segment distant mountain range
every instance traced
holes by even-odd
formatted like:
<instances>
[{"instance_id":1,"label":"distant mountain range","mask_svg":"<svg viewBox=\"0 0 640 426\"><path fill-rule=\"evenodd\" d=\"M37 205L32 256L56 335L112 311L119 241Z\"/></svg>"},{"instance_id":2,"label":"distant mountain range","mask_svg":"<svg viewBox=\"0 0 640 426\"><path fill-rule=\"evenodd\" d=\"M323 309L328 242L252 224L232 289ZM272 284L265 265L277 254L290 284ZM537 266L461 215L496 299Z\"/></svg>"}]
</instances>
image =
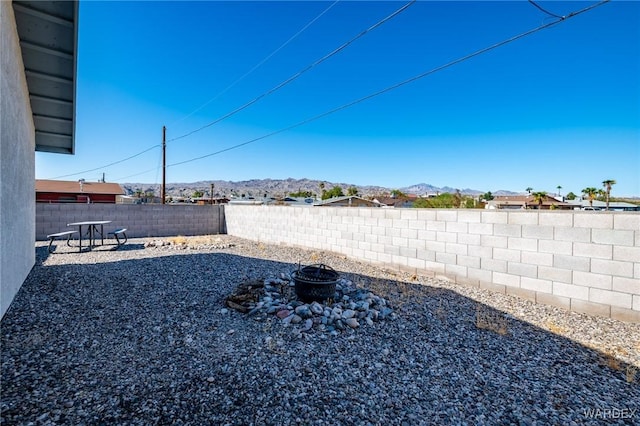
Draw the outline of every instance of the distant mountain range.
<instances>
[{"instance_id":1,"label":"distant mountain range","mask_svg":"<svg viewBox=\"0 0 640 426\"><path fill-rule=\"evenodd\" d=\"M222 180L204 181L188 183L171 183L166 185L166 195L174 197L189 197L196 191L201 191L208 197L212 183L214 186L214 196L221 196L242 195L258 197L264 196L283 197L291 193L302 191L308 191L320 195L322 183L327 191L335 186L341 187L345 193L349 187L356 187L360 196L370 196L388 194L393 190L397 189L407 194L419 195L445 193L455 193L457 189L446 186L438 187L425 183L421 183L401 188L391 188L376 186L367 186L306 179L289 179L255 179L235 182ZM132 183L125 183L121 185L128 195L133 195L138 191L154 193L160 195L161 189L159 184ZM487 192L485 191L466 188L459 191L465 195L478 195ZM491 192L495 195L517 195L517 192L500 190Z\"/></svg>"}]
</instances>

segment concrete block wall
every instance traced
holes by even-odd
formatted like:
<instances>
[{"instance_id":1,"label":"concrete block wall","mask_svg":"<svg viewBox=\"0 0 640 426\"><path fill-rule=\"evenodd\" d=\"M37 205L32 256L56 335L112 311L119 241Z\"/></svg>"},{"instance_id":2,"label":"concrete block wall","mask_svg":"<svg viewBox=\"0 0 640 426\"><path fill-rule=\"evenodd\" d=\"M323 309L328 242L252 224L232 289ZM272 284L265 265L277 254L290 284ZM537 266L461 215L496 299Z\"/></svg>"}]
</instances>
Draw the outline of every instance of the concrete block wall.
<instances>
[{"instance_id":1,"label":"concrete block wall","mask_svg":"<svg viewBox=\"0 0 640 426\"><path fill-rule=\"evenodd\" d=\"M123 227L128 229L127 237L147 237L203 235L224 233L224 206L214 205L199 206L195 205L158 205L148 204L134 205L112 204L54 204L36 203L36 240L46 240L46 235L69 229L66 223L91 220L109 220L113 222L105 227L105 231Z\"/></svg>"},{"instance_id":2,"label":"concrete block wall","mask_svg":"<svg viewBox=\"0 0 640 426\"><path fill-rule=\"evenodd\" d=\"M480 287L575 311L640 323L640 212L514 211L356 208L328 207L252 206L228 205L225 214L228 234L253 240L291 245L337 252L362 261L435 276L445 276L457 282Z\"/></svg>"}]
</instances>

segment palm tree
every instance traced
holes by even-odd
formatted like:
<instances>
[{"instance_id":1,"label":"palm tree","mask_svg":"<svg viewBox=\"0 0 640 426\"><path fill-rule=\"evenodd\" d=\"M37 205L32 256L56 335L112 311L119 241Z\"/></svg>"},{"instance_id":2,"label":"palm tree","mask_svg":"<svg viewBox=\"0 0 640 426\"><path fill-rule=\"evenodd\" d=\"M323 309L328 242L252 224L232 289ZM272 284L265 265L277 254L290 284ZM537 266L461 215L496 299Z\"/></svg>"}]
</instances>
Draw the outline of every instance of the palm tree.
<instances>
[{"instance_id":1,"label":"palm tree","mask_svg":"<svg viewBox=\"0 0 640 426\"><path fill-rule=\"evenodd\" d=\"M606 191L606 210L609 210L610 193L613 185L616 184L616 181L612 179L609 179L602 182L602 183Z\"/></svg>"},{"instance_id":2,"label":"palm tree","mask_svg":"<svg viewBox=\"0 0 640 426\"><path fill-rule=\"evenodd\" d=\"M547 193L543 191L539 191L541 192L534 192L532 195L534 199L537 203L538 205L538 209L541 209L542 207L543 202L546 197Z\"/></svg>"},{"instance_id":3,"label":"palm tree","mask_svg":"<svg viewBox=\"0 0 640 426\"><path fill-rule=\"evenodd\" d=\"M597 192L598 190L597 189L592 187L590 187L583 189L582 192L588 198L591 208L593 205L593 201L596 197Z\"/></svg>"},{"instance_id":4,"label":"palm tree","mask_svg":"<svg viewBox=\"0 0 640 426\"><path fill-rule=\"evenodd\" d=\"M561 184L560 186L559 184L556 188L558 189L558 194L559 198L561 196L560 191L562 188Z\"/></svg>"},{"instance_id":5,"label":"palm tree","mask_svg":"<svg viewBox=\"0 0 640 426\"><path fill-rule=\"evenodd\" d=\"M529 195L531 195L533 188L531 187L527 187L525 190L527 191Z\"/></svg>"}]
</instances>

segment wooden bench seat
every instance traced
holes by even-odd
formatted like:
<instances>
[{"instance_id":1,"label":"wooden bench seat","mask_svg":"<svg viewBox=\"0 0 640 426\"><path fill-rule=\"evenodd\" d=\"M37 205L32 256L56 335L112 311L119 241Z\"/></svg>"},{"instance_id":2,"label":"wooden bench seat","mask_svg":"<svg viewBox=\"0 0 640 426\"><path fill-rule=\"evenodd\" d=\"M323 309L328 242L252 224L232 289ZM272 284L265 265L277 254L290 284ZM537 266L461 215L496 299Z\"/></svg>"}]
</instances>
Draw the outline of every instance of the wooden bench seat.
<instances>
[{"instance_id":1,"label":"wooden bench seat","mask_svg":"<svg viewBox=\"0 0 640 426\"><path fill-rule=\"evenodd\" d=\"M107 235L113 235L115 238L117 242L117 248L123 245L127 242L127 238L126 234L127 228L120 228L115 230L107 233L109 234ZM125 238L122 242L120 239L121 236Z\"/></svg>"},{"instance_id":2,"label":"wooden bench seat","mask_svg":"<svg viewBox=\"0 0 640 426\"><path fill-rule=\"evenodd\" d=\"M49 238L49 242L48 249L49 253L53 253L52 248L52 244L55 239L61 237L67 236L67 244L70 248L71 247L70 240L71 236L78 233L78 231L71 230L69 231L65 231L47 235L47 238Z\"/></svg>"}]
</instances>

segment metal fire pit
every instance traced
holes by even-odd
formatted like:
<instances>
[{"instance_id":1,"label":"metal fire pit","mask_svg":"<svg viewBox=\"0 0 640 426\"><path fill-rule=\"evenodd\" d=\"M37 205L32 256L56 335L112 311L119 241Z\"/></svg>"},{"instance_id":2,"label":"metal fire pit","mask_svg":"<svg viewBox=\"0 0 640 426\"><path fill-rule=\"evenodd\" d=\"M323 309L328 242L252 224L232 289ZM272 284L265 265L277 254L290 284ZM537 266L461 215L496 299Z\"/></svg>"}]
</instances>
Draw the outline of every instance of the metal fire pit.
<instances>
[{"instance_id":1,"label":"metal fire pit","mask_svg":"<svg viewBox=\"0 0 640 426\"><path fill-rule=\"evenodd\" d=\"M336 284L339 279L339 274L332 268L323 264L315 264L300 268L300 265L297 271L293 271L291 274L295 284L295 290L297 297L306 302L316 301L321 302L333 297L335 293Z\"/></svg>"}]
</instances>

